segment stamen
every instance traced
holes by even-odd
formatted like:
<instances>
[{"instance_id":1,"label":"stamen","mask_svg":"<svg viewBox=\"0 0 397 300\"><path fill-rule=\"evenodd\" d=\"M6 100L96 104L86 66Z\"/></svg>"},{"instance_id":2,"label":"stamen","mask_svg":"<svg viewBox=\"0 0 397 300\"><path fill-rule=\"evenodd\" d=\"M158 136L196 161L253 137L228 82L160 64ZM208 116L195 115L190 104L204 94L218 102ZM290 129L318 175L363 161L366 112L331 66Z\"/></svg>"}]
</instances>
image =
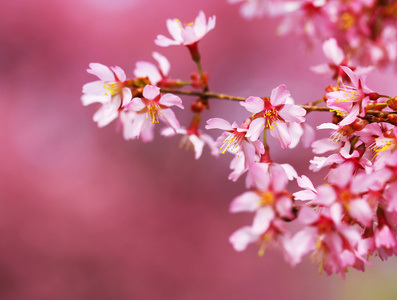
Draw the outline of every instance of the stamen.
<instances>
[{"instance_id":1,"label":"stamen","mask_svg":"<svg viewBox=\"0 0 397 300\"><path fill-rule=\"evenodd\" d=\"M354 25L355 21L354 17L351 13L345 12L340 16L339 28L342 29L347 30L351 28Z\"/></svg>"},{"instance_id":2,"label":"stamen","mask_svg":"<svg viewBox=\"0 0 397 300\"><path fill-rule=\"evenodd\" d=\"M147 106L148 108L148 113L147 117L148 119L150 115L150 118L153 124L158 123L159 123L159 119L158 121L159 115L161 118L161 115L160 110L161 110L160 106L156 103L151 103Z\"/></svg>"},{"instance_id":3,"label":"stamen","mask_svg":"<svg viewBox=\"0 0 397 300\"><path fill-rule=\"evenodd\" d=\"M105 95L110 95L112 96L119 93L121 89L120 87L120 83L116 82L105 82L103 86L104 88L105 89L109 91L109 93L107 92L105 92Z\"/></svg>"},{"instance_id":4,"label":"stamen","mask_svg":"<svg viewBox=\"0 0 397 300\"><path fill-rule=\"evenodd\" d=\"M270 129L271 131L273 128L272 123L278 120L278 112L275 107L271 106L270 108L265 108L264 113L265 123L265 127Z\"/></svg>"},{"instance_id":5,"label":"stamen","mask_svg":"<svg viewBox=\"0 0 397 300\"><path fill-rule=\"evenodd\" d=\"M238 154L240 147L240 145L244 137L244 134L236 132L235 133L231 133L223 142L223 144L221 148L219 149L222 150L223 148L222 154L226 154L225 153L230 147L230 151L238 150L236 151Z\"/></svg>"},{"instance_id":6,"label":"stamen","mask_svg":"<svg viewBox=\"0 0 397 300\"><path fill-rule=\"evenodd\" d=\"M260 204L261 206L265 206L272 205L273 204L275 199L274 194L268 191L264 192L263 191L260 195L261 197Z\"/></svg>"}]
</instances>

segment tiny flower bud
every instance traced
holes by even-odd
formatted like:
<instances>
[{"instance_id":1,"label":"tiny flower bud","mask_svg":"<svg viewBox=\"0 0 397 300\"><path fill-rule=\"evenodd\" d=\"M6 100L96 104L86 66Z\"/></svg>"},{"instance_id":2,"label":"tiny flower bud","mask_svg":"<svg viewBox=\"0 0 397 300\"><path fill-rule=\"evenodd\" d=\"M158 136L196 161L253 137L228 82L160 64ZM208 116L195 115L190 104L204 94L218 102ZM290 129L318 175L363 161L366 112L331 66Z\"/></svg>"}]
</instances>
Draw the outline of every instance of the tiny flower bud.
<instances>
[{"instance_id":1,"label":"tiny flower bud","mask_svg":"<svg viewBox=\"0 0 397 300\"><path fill-rule=\"evenodd\" d=\"M360 118L357 118L351 125L350 123L350 127L355 131L360 131L366 126L369 124L368 121Z\"/></svg>"},{"instance_id":2,"label":"tiny flower bud","mask_svg":"<svg viewBox=\"0 0 397 300\"><path fill-rule=\"evenodd\" d=\"M397 110L397 97L394 98L387 101L387 105L390 106L388 107L394 110Z\"/></svg>"},{"instance_id":3,"label":"tiny flower bud","mask_svg":"<svg viewBox=\"0 0 397 300\"><path fill-rule=\"evenodd\" d=\"M396 126L397 126L397 114L389 114L388 117L388 121L392 124Z\"/></svg>"},{"instance_id":4,"label":"tiny flower bud","mask_svg":"<svg viewBox=\"0 0 397 300\"><path fill-rule=\"evenodd\" d=\"M372 92L368 94L370 100L377 100L380 96L379 94L375 92Z\"/></svg>"}]
</instances>

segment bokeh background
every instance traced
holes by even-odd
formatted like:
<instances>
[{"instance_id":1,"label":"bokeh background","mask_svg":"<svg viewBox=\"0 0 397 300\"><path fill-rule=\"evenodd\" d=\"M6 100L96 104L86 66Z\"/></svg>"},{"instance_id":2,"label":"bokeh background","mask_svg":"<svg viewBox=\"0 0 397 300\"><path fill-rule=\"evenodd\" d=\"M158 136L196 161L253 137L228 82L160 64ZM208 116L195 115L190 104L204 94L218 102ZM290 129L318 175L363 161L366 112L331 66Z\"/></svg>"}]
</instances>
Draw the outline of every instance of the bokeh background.
<instances>
[{"instance_id":1,"label":"bokeh background","mask_svg":"<svg viewBox=\"0 0 397 300\"><path fill-rule=\"evenodd\" d=\"M210 90L241 96L268 96L272 88L285 83L298 104L303 104L320 98L329 81L310 73L309 66L324 62L324 57L318 47L308 52L297 37L276 37L274 33L279 21L266 19L247 21L239 17L238 6L227 5L226 0L213 1L159 0L2 0L0 16L0 299L292 299L397 299L397 266L395 258L381 264L375 258L364 274L352 269L344 281L338 276L317 275L317 269L308 258L296 268L288 267L278 249L269 249L263 257L258 257L255 244L243 253L236 253L228 242L229 235L238 228L251 222L251 214L232 215L227 212L230 201L245 190L243 180L233 183L227 180L230 156L224 155L217 159L210 156L207 149L199 161L194 161L193 153L177 150L178 138L166 139L156 133L156 140L148 145L138 141L124 141L115 123L100 130L91 119L96 106L83 107L80 101L82 84L96 79L85 71L91 61L120 66L131 76L136 60L152 61L151 52L158 51L167 56L172 64L171 77L186 79L195 67L184 47L159 48L152 42L157 34L167 34L165 19L178 17L184 22L192 22L201 8L208 15L217 15L217 27L200 42L203 66L210 75ZM308 160L312 155L309 150L281 151L275 143L272 157L276 160L293 164L300 174L308 174ZM204 113L204 119L216 116L240 122L248 116L237 104L213 99L210 111ZM368 85L378 92L396 94L396 71L391 68L369 75ZM307 118L314 126L330 117L314 113ZM176 112L183 125L190 121L190 113ZM193 98L184 98L186 108ZM316 181L321 182L323 176L319 173Z\"/></svg>"}]
</instances>

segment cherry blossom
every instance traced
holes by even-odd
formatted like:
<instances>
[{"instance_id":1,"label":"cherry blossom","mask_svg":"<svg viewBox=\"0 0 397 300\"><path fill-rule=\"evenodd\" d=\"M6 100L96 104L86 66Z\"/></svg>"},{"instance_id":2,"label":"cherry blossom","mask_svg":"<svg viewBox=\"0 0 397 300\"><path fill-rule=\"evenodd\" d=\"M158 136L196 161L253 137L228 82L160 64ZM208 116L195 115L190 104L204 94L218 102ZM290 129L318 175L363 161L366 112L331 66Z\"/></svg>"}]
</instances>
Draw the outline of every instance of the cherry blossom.
<instances>
[{"instance_id":1,"label":"cherry blossom","mask_svg":"<svg viewBox=\"0 0 397 300\"><path fill-rule=\"evenodd\" d=\"M157 52L152 53L153 58L158 62L158 66L155 65L149 62L143 61L137 61L134 71L134 75L139 78L140 77L144 78L147 77L152 85L158 85L159 82L166 79L169 73L170 67L170 63L166 57Z\"/></svg>"},{"instance_id":2,"label":"cherry blossom","mask_svg":"<svg viewBox=\"0 0 397 300\"><path fill-rule=\"evenodd\" d=\"M200 11L194 22L192 22L184 26L179 19L167 19L167 27L169 32L173 39L168 38L163 35L158 35L155 41L156 45L160 46L165 47L172 45L185 45L183 46L191 45L199 41L210 31L215 28L216 20L215 16L210 17L207 24L205 15L203 11Z\"/></svg>"},{"instance_id":3,"label":"cherry blossom","mask_svg":"<svg viewBox=\"0 0 397 300\"><path fill-rule=\"evenodd\" d=\"M250 112L254 114L253 119L249 126L246 136L252 140L250 141L256 141L265 128L270 129L270 134L278 140L282 148L286 149L288 145L290 145L292 141L286 122L290 122L301 123L305 121L304 116L307 112L302 108L296 105L287 103L287 99L290 95L289 91L286 89L285 85L281 85L272 90L270 98L249 97L245 101L240 103L243 106Z\"/></svg>"},{"instance_id":4,"label":"cherry blossom","mask_svg":"<svg viewBox=\"0 0 397 300\"><path fill-rule=\"evenodd\" d=\"M176 130L171 127L167 127L162 130L161 133L164 136L169 137L173 136L177 134L182 136L179 144L179 148L187 150L193 150L195 154L195 159L199 159L201 157L204 145L207 145L210 149L212 155L216 157L219 155L219 151L215 144L215 142L210 135L204 133L200 130L195 130L195 131L184 128L177 128Z\"/></svg>"},{"instance_id":5,"label":"cherry blossom","mask_svg":"<svg viewBox=\"0 0 397 300\"><path fill-rule=\"evenodd\" d=\"M88 105L94 103L99 103L102 105L93 116L93 120L97 123L100 128L107 125L119 116L119 110L130 102L132 95L131 90L125 85L126 77L125 73L119 66L109 67L99 63L90 63L87 72L98 77L98 81L91 82L84 85L82 91L84 95L81 98L83 105Z\"/></svg>"},{"instance_id":6,"label":"cherry blossom","mask_svg":"<svg viewBox=\"0 0 397 300\"><path fill-rule=\"evenodd\" d=\"M128 111L134 111L136 114L132 121L130 137L134 138L138 137L151 124L159 123L160 119L175 130L177 130L180 126L178 120L177 120L173 111L168 107L175 106L183 109L182 101L178 96L171 94L167 94L161 95L160 88L150 85L146 85L143 90L143 98L136 97L132 99L125 109Z\"/></svg>"},{"instance_id":7,"label":"cherry blossom","mask_svg":"<svg viewBox=\"0 0 397 300\"><path fill-rule=\"evenodd\" d=\"M343 71L348 75L353 85L354 86L348 86L343 83L339 90L340 91L330 92L326 94L327 98L327 105L329 108L341 111L346 115L343 119L339 124L341 126L347 125L353 123L356 119L357 116L365 116L365 106L369 103L371 96L376 93L371 90L365 85L365 77L363 76L360 77L349 68L344 66L342 66Z\"/></svg>"}]
</instances>

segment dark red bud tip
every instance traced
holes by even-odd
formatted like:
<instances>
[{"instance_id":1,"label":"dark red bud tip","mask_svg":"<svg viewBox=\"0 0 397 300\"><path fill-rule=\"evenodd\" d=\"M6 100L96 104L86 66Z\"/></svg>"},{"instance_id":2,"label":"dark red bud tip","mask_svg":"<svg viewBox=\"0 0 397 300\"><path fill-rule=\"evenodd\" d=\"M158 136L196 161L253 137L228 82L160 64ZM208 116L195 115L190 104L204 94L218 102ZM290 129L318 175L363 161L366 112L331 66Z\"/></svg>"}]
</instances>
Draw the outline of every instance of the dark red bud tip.
<instances>
[{"instance_id":1,"label":"dark red bud tip","mask_svg":"<svg viewBox=\"0 0 397 300\"><path fill-rule=\"evenodd\" d=\"M389 108L391 108L391 109L396 111L397 109L397 99L395 98L391 100L389 100L386 102Z\"/></svg>"},{"instance_id":2,"label":"dark red bud tip","mask_svg":"<svg viewBox=\"0 0 397 300\"><path fill-rule=\"evenodd\" d=\"M375 93L369 93L369 95L368 95L371 101L372 100L376 100L381 96L379 94L374 92Z\"/></svg>"}]
</instances>

